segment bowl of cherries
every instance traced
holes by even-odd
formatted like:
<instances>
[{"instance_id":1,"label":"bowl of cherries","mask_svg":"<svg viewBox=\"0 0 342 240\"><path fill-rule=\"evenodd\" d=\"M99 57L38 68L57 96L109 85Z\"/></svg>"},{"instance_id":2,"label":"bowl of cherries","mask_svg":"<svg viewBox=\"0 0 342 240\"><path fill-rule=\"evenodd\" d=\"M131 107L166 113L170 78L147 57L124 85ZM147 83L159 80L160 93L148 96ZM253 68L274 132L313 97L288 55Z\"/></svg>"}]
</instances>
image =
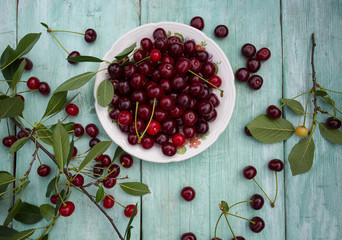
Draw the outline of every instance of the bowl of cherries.
<instances>
[{"instance_id":1,"label":"bowl of cherries","mask_svg":"<svg viewBox=\"0 0 342 240\"><path fill-rule=\"evenodd\" d=\"M235 96L234 75L227 57L219 46L202 32L195 28L184 24L171 22L159 22L146 24L131 30L116 41L105 55L97 73L94 87L95 109L102 126L110 138L126 152L146 161L162 163L181 161L192 157L204 151L217 140L219 136L226 128L232 115L235 103ZM104 107L99 105L97 99L97 91L102 81L110 81L114 89L114 97L110 104Z\"/></svg>"}]
</instances>

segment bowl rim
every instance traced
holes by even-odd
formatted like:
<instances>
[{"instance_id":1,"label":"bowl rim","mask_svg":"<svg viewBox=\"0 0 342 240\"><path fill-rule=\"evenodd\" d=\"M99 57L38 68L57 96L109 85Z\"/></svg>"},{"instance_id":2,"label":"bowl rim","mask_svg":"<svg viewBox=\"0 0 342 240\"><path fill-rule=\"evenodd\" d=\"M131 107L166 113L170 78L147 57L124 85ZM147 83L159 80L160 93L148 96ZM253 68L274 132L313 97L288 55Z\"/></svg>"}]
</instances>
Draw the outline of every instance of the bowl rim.
<instances>
[{"instance_id":1,"label":"bowl rim","mask_svg":"<svg viewBox=\"0 0 342 240\"><path fill-rule=\"evenodd\" d=\"M209 43L223 56L228 69L229 76L232 80L229 83L232 88L230 92L231 98L231 104L230 102L231 110L227 114L227 118L223 127L217 130L215 134L211 134L211 144L199 147L196 151L187 155L187 153L183 154L176 154L177 158L175 160L174 156L169 157L167 156L161 161L157 159L145 158L144 154L143 156L130 152L129 147L131 145L123 145L114 140L111 136L109 129L105 127L107 123L100 115L103 109L97 102L97 97L96 99L98 84L104 78L100 79L101 72L97 72L94 84L94 101L96 113L99 120L103 128L108 136L113 142L119 146L126 152L140 159L145 161L159 163L163 163L178 162L186 160L200 154L216 142L220 135L224 132L228 125L232 116L235 106L236 96L235 79L231 65L226 55L218 44L211 38L201 31L188 25L181 23L176 22L162 21L163 22L149 23L145 24L132 29L124 34L114 42L109 50L104 55L103 59L108 60L109 57L113 57L113 52L117 46L116 47L117 43L121 41L131 34L145 28L153 27L156 28L160 27L162 28L166 28L168 27L163 25L171 25L174 27L178 27L188 29L196 32L202 36L207 43ZM101 62L98 69L99 70L103 69L103 65L107 66L108 64L105 62ZM124 46L119 49L124 49Z\"/></svg>"}]
</instances>

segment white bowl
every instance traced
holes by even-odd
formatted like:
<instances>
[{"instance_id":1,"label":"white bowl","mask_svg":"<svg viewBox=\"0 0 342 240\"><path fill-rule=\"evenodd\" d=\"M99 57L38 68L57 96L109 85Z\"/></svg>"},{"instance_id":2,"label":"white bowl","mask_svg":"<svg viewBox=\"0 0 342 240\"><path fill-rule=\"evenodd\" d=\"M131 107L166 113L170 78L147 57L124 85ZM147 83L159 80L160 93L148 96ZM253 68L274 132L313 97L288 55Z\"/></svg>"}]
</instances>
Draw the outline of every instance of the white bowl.
<instances>
[{"instance_id":1,"label":"white bowl","mask_svg":"<svg viewBox=\"0 0 342 240\"><path fill-rule=\"evenodd\" d=\"M226 128L232 115L235 103L235 96L234 75L230 64L225 54L219 46L202 32L190 26L184 24L172 22L161 22L157 23L151 23L143 25L132 30L125 34L116 41L102 59L111 62L117 54L135 42L140 46L140 40L145 37L153 39L152 35L155 28L163 28L166 32L170 31L173 35L176 33L182 34L185 39L194 39L199 46L202 42L206 42L205 49L212 57L212 62L216 63L220 62L218 74L222 79L222 83L221 87L224 91L224 96L221 98L218 90L214 90L221 103L217 108L218 115L215 121L209 123L209 134L189 142L183 147L178 149L177 154L171 157L163 155L161 148L157 143L153 148L147 150L142 148L140 144L132 146L127 142L127 134L121 132L117 125L109 118L107 107L102 107L97 104L96 95L97 89L99 85L106 77L106 71L102 71L97 73L94 87L95 109L102 126L110 138L126 152L140 159L152 162L163 163L176 162L188 159L202 152L215 142L220 135ZM102 62L99 67L99 70L107 67L108 63Z\"/></svg>"}]
</instances>

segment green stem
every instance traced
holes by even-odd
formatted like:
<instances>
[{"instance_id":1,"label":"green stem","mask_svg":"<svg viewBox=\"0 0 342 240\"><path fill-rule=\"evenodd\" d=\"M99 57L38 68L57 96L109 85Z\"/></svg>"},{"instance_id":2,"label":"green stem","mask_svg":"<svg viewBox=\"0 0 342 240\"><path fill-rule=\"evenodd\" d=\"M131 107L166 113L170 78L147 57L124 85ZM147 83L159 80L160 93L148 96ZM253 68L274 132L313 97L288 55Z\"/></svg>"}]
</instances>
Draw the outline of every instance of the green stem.
<instances>
[{"instance_id":1,"label":"green stem","mask_svg":"<svg viewBox=\"0 0 342 240\"><path fill-rule=\"evenodd\" d=\"M155 108L156 102L156 98L154 98L152 113L149 121L144 131L140 137L138 139L138 143L142 142L141 141L141 140L146 132L153 118Z\"/></svg>"},{"instance_id":2,"label":"green stem","mask_svg":"<svg viewBox=\"0 0 342 240\"><path fill-rule=\"evenodd\" d=\"M336 110L337 110L335 106L335 104L332 100L332 105L334 109L334 118L336 115ZM328 92L327 94L330 99L332 99L330 95L329 94ZM322 88L319 86L321 89L325 89L324 90L326 89Z\"/></svg>"},{"instance_id":3,"label":"green stem","mask_svg":"<svg viewBox=\"0 0 342 240\"><path fill-rule=\"evenodd\" d=\"M150 56L146 57L135 63L136 65L150 58Z\"/></svg>"},{"instance_id":4,"label":"green stem","mask_svg":"<svg viewBox=\"0 0 342 240\"><path fill-rule=\"evenodd\" d=\"M311 96L311 92L308 96L305 108L304 116L303 127L305 127L306 115L308 104L308 103Z\"/></svg>"},{"instance_id":5,"label":"green stem","mask_svg":"<svg viewBox=\"0 0 342 240\"><path fill-rule=\"evenodd\" d=\"M237 240L237 239L232 229L228 220L227 216L224 214L226 220L232 234L235 240L236 239Z\"/></svg>"},{"instance_id":6,"label":"green stem","mask_svg":"<svg viewBox=\"0 0 342 240\"><path fill-rule=\"evenodd\" d=\"M134 118L135 124L135 130L138 137L138 139L140 139L139 134L137 128L137 115L139 102L137 100L136 104L135 115L135 120Z\"/></svg>"},{"instance_id":7,"label":"green stem","mask_svg":"<svg viewBox=\"0 0 342 240\"><path fill-rule=\"evenodd\" d=\"M142 48L143 47L139 47L139 48L134 51L134 52L130 54L126 60L122 63L121 62L121 66L129 60L136 52ZM111 62L113 63L116 59L115 59Z\"/></svg>"},{"instance_id":8,"label":"green stem","mask_svg":"<svg viewBox=\"0 0 342 240\"><path fill-rule=\"evenodd\" d=\"M219 96L223 97L223 93L224 91L219 88L215 85L210 82L194 72L189 69L188 71L194 75L198 77L204 81L209 84L213 87L217 89L221 92L221 95Z\"/></svg>"},{"instance_id":9,"label":"green stem","mask_svg":"<svg viewBox=\"0 0 342 240\"><path fill-rule=\"evenodd\" d=\"M272 201L265 192L255 179L253 177L253 180L261 190L268 199L270 202L271 204L272 202Z\"/></svg>"},{"instance_id":10,"label":"green stem","mask_svg":"<svg viewBox=\"0 0 342 240\"><path fill-rule=\"evenodd\" d=\"M215 227L215 233L214 234L215 240L217 239L216 236L216 235L218 224L223 214L224 216L224 213L222 212L218 219L216 224Z\"/></svg>"},{"instance_id":11,"label":"green stem","mask_svg":"<svg viewBox=\"0 0 342 240\"><path fill-rule=\"evenodd\" d=\"M276 201L278 193L278 183L277 172L275 171L276 185L276 192L275 197L273 202L271 202L271 205L274 209L274 205Z\"/></svg>"},{"instance_id":12,"label":"green stem","mask_svg":"<svg viewBox=\"0 0 342 240\"><path fill-rule=\"evenodd\" d=\"M332 90L324 88L324 87L319 86L319 88L321 88L323 90L332 92L340 94L342 94L342 92Z\"/></svg>"},{"instance_id":13,"label":"green stem","mask_svg":"<svg viewBox=\"0 0 342 240\"><path fill-rule=\"evenodd\" d=\"M83 33L75 32L71 31L61 30L50 30L50 34L52 32L61 32L72 33L82 35L86 35Z\"/></svg>"},{"instance_id":14,"label":"green stem","mask_svg":"<svg viewBox=\"0 0 342 240\"><path fill-rule=\"evenodd\" d=\"M50 32L54 38L57 42L68 55L70 55L70 51L69 53L58 40L53 33L54 32Z\"/></svg>"},{"instance_id":15,"label":"green stem","mask_svg":"<svg viewBox=\"0 0 342 240\"><path fill-rule=\"evenodd\" d=\"M255 222L243 217L229 213L228 211L227 214L233 216L247 221L253 224L255 224Z\"/></svg>"},{"instance_id":16,"label":"green stem","mask_svg":"<svg viewBox=\"0 0 342 240\"><path fill-rule=\"evenodd\" d=\"M230 209L235 206L243 203L249 203L253 201L251 200L245 200L247 201L243 201L236 203L229 207Z\"/></svg>"},{"instance_id":17,"label":"green stem","mask_svg":"<svg viewBox=\"0 0 342 240\"><path fill-rule=\"evenodd\" d=\"M289 98L289 102L288 100L287 102L282 104L282 105L277 108L281 109L284 105L286 105L293 100L299 97L308 93L310 93L310 91L309 91L302 93L290 99Z\"/></svg>"}]
</instances>

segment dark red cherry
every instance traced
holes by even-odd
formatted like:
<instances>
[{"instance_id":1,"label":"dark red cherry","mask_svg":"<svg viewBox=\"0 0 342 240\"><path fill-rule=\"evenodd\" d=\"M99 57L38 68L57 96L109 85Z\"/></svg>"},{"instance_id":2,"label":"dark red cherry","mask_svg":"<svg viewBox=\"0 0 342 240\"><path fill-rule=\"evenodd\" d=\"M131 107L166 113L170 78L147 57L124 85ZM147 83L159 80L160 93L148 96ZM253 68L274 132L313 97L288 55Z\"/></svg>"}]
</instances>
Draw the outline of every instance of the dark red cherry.
<instances>
[{"instance_id":1,"label":"dark red cherry","mask_svg":"<svg viewBox=\"0 0 342 240\"><path fill-rule=\"evenodd\" d=\"M175 65L175 61L173 57L166 55L164 57L163 55L162 62L163 63L169 63L174 66Z\"/></svg>"},{"instance_id":2,"label":"dark red cherry","mask_svg":"<svg viewBox=\"0 0 342 240\"><path fill-rule=\"evenodd\" d=\"M204 76L208 78L214 75L216 71L216 68L214 64L210 62L207 62L203 64L201 72Z\"/></svg>"},{"instance_id":3,"label":"dark red cherry","mask_svg":"<svg viewBox=\"0 0 342 240\"><path fill-rule=\"evenodd\" d=\"M138 142L138 135L137 137L136 133L128 133L128 137L127 138L128 142L132 145L136 145Z\"/></svg>"},{"instance_id":4,"label":"dark red cherry","mask_svg":"<svg viewBox=\"0 0 342 240\"><path fill-rule=\"evenodd\" d=\"M114 88L115 94L114 92L114 96L116 94L117 95L116 91L120 90L119 89L119 80L111 78L109 80L112 84ZM112 104L114 105L113 102Z\"/></svg>"},{"instance_id":5,"label":"dark red cherry","mask_svg":"<svg viewBox=\"0 0 342 240\"><path fill-rule=\"evenodd\" d=\"M197 96L201 94L202 94L202 93L204 89L204 87L202 83L192 83L189 87L189 92L191 96Z\"/></svg>"},{"instance_id":6,"label":"dark red cherry","mask_svg":"<svg viewBox=\"0 0 342 240\"><path fill-rule=\"evenodd\" d=\"M265 227L265 223L263 219L259 217L255 217L250 220L254 222L254 224L250 222L249 225L250 229L254 232L257 233L261 232L264 228Z\"/></svg>"},{"instance_id":7,"label":"dark red cherry","mask_svg":"<svg viewBox=\"0 0 342 240\"><path fill-rule=\"evenodd\" d=\"M79 107L78 109L77 105L73 104L68 104L65 108L66 113L69 115L74 116L78 115L79 111Z\"/></svg>"},{"instance_id":8,"label":"dark red cherry","mask_svg":"<svg viewBox=\"0 0 342 240\"><path fill-rule=\"evenodd\" d=\"M74 147L73 150L72 157L75 157L76 156L78 151L76 147Z\"/></svg>"},{"instance_id":9,"label":"dark red cherry","mask_svg":"<svg viewBox=\"0 0 342 240\"><path fill-rule=\"evenodd\" d=\"M178 57L182 56L182 55L184 52L184 46L180 43L172 43L169 47L168 49L170 56L177 58Z\"/></svg>"},{"instance_id":10,"label":"dark red cherry","mask_svg":"<svg viewBox=\"0 0 342 240\"><path fill-rule=\"evenodd\" d=\"M281 112L279 108L274 105L270 105L267 109L266 112L268 116L269 117L273 119L277 119L281 117Z\"/></svg>"},{"instance_id":11,"label":"dark red cherry","mask_svg":"<svg viewBox=\"0 0 342 240\"><path fill-rule=\"evenodd\" d=\"M191 55L195 54L196 50L196 45L195 41L191 40L188 40L183 43L184 47L184 51L186 55L193 56Z\"/></svg>"},{"instance_id":12,"label":"dark red cherry","mask_svg":"<svg viewBox=\"0 0 342 240\"><path fill-rule=\"evenodd\" d=\"M155 40L154 44L156 49L158 49L162 52L164 52L168 49L169 45L168 41L166 37L160 37L156 39Z\"/></svg>"},{"instance_id":13,"label":"dark red cherry","mask_svg":"<svg viewBox=\"0 0 342 240\"><path fill-rule=\"evenodd\" d=\"M146 121L147 121L150 119L152 112L152 108L150 106L143 104L145 105L141 105L138 107L138 111L137 113L139 117Z\"/></svg>"},{"instance_id":14,"label":"dark red cherry","mask_svg":"<svg viewBox=\"0 0 342 240\"><path fill-rule=\"evenodd\" d=\"M154 145L154 140L151 136L147 136L147 135L143 137L141 141L141 144L143 148L148 149L152 148Z\"/></svg>"},{"instance_id":15,"label":"dark red cherry","mask_svg":"<svg viewBox=\"0 0 342 240\"><path fill-rule=\"evenodd\" d=\"M162 145L164 142L168 142L169 138L169 136L165 133L158 133L155 137L155 143L160 144L158 145Z\"/></svg>"},{"instance_id":16,"label":"dark red cherry","mask_svg":"<svg viewBox=\"0 0 342 240\"><path fill-rule=\"evenodd\" d=\"M187 58L183 57L181 59L180 57L176 63L175 69L178 74L183 75L187 74L187 73L190 68L190 62Z\"/></svg>"},{"instance_id":17,"label":"dark red cherry","mask_svg":"<svg viewBox=\"0 0 342 240\"><path fill-rule=\"evenodd\" d=\"M186 233L185 233L181 236L181 240L197 240L196 236L192 233L190 232Z\"/></svg>"},{"instance_id":18,"label":"dark red cherry","mask_svg":"<svg viewBox=\"0 0 342 240\"><path fill-rule=\"evenodd\" d=\"M49 86L48 83L44 82L40 82L38 86L38 91L43 95L48 95L50 92L51 91Z\"/></svg>"},{"instance_id":19,"label":"dark red cherry","mask_svg":"<svg viewBox=\"0 0 342 240\"><path fill-rule=\"evenodd\" d=\"M202 63L198 58L194 57L190 58L190 70L196 73L200 73L200 72L202 68Z\"/></svg>"},{"instance_id":20,"label":"dark red cherry","mask_svg":"<svg viewBox=\"0 0 342 240\"><path fill-rule=\"evenodd\" d=\"M249 71L253 73L257 72L260 69L261 65L260 60L253 58L249 58L246 63L246 66Z\"/></svg>"},{"instance_id":21,"label":"dark red cherry","mask_svg":"<svg viewBox=\"0 0 342 240\"><path fill-rule=\"evenodd\" d=\"M179 37L175 36L171 36L167 38L169 39L168 40L169 44L176 43L182 43L181 39Z\"/></svg>"},{"instance_id":22,"label":"dark red cherry","mask_svg":"<svg viewBox=\"0 0 342 240\"><path fill-rule=\"evenodd\" d=\"M153 44L151 39L147 38L143 38L140 42L140 44L145 51L149 51L153 48Z\"/></svg>"},{"instance_id":23,"label":"dark red cherry","mask_svg":"<svg viewBox=\"0 0 342 240\"><path fill-rule=\"evenodd\" d=\"M129 206L128 204L124 210L124 213L126 217L130 218L132 215L134 211L135 205L131 204ZM135 217L138 211L138 209L136 209L135 215Z\"/></svg>"},{"instance_id":24,"label":"dark red cherry","mask_svg":"<svg viewBox=\"0 0 342 240\"><path fill-rule=\"evenodd\" d=\"M250 58L254 56L256 52L256 50L255 46L249 43L246 43L246 44L242 46L241 51L242 55L248 58Z\"/></svg>"},{"instance_id":25,"label":"dark red cherry","mask_svg":"<svg viewBox=\"0 0 342 240\"><path fill-rule=\"evenodd\" d=\"M33 64L31 60L27 58L23 57L25 58L20 58L19 61L19 65L21 64L23 60L27 60L26 61L24 69L28 71L32 69L33 68Z\"/></svg>"},{"instance_id":26,"label":"dark red cherry","mask_svg":"<svg viewBox=\"0 0 342 240\"><path fill-rule=\"evenodd\" d=\"M127 154L123 154L120 158L120 163L121 163L123 167L128 168L132 167L133 163L133 159L132 156L131 156Z\"/></svg>"},{"instance_id":27,"label":"dark red cherry","mask_svg":"<svg viewBox=\"0 0 342 240\"><path fill-rule=\"evenodd\" d=\"M271 53L269 49L267 48L261 48L261 49L257 51L256 56L256 58L260 60L260 61L264 61L268 60L271 56Z\"/></svg>"},{"instance_id":28,"label":"dark red cherry","mask_svg":"<svg viewBox=\"0 0 342 240\"><path fill-rule=\"evenodd\" d=\"M57 204L59 197L57 194L53 194L55 195L51 195L50 200L51 203L53 204Z\"/></svg>"},{"instance_id":29,"label":"dark red cherry","mask_svg":"<svg viewBox=\"0 0 342 240\"><path fill-rule=\"evenodd\" d=\"M175 99L170 96L165 96L161 98L159 103L162 108L168 111L174 108L176 104L176 103Z\"/></svg>"},{"instance_id":30,"label":"dark red cherry","mask_svg":"<svg viewBox=\"0 0 342 240\"><path fill-rule=\"evenodd\" d=\"M120 172L120 167L116 164L114 164L110 167L109 172L109 176L107 177L111 178L115 178L119 176Z\"/></svg>"},{"instance_id":31,"label":"dark red cherry","mask_svg":"<svg viewBox=\"0 0 342 240\"><path fill-rule=\"evenodd\" d=\"M92 138L89 142L89 147L92 148L93 147L101 141L97 138Z\"/></svg>"},{"instance_id":32,"label":"dark red cherry","mask_svg":"<svg viewBox=\"0 0 342 240\"><path fill-rule=\"evenodd\" d=\"M77 174L77 175L72 177L73 181L72 179L72 184L76 186L76 187L80 187L83 186L84 182L84 178L81 174Z\"/></svg>"},{"instance_id":33,"label":"dark red cherry","mask_svg":"<svg viewBox=\"0 0 342 240\"><path fill-rule=\"evenodd\" d=\"M170 118L168 119L167 119L161 123L162 130L167 133L172 134L172 133L174 130L176 126L176 120Z\"/></svg>"},{"instance_id":34,"label":"dark red cherry","mask_svg":"<svg viewBox=\"0 0 342 240\"><path fill-rule=\"evenodd\" d=\"M51 169L48 165L44 164L42 164L37 168L37 172L39 176L44 177L48 176L50 174L51 170Z\"/></svg>"},{"instance_id":35,"label":"dark red cherry","mask_svg":"<svg viewBox=\"0 0 342 240\"><path fill-rule=\"evenodd\" d=\"M145 76L150 76L152 73L152 68L151 64L148 64L150 63L143 61L145 62L142 62L138 64L138 69L137 67L138 72L139 72Z\"/></svg>"},{"instance_id":36,"label":"dark red cherry","mask_svg":"<svg viewBox=\"0 0 342 240\"><path fill-rule=\"evenodd\" d=\"M115 200L113 196L111 195L106 195L103 201L103 204L104 208L109 209L113 207L115 203Z\"/></svg>"},{"instance_id":37,"label":"dark red cherry","mask_svg":"<svg viewBox=\"0 0 342 240\"><path fill-rule=\"evenodd\" d=\"M171 85L174 90L178 91L183 90L186 86L186 80L184 76L177 75L173 77L171 81Z\"/></svg>"},{"instance_id":38,"label":"dark red cherry","mask_svg":"<svg viewBox=\"0 0 342 240\"><path fill-rule=\"evenodd\" d=\"M243 174L245 178L251 180L249 179L253 179L256 176L257 172L258 171L254 168L256 167L250 166L248 166L243 169Z\"/></svg>"},{"instance_id":39,"label":"dark red cherry","mask_svg":"<svg viewBox=\"0 0 342 240\"><path fill-rule=\"evenodd\" d=\"M139 73L136 73L132 75L130 83L133 88L136 89L141 89L145 86L146 82L146 78L143 74Z\"/></svg>"},{"instance_id":40,"label":"dark red cherry","mask_svg":"<svg viewBox=\"0 0 342 240\"><path fill-rule=\"evenodd\" d=\"M186 139L193 139L196 135L196 128L193 126L184 126L183 129L184 137L185 135Z\"/></svg>"},{"instance_id":41,"label":"dark red cherry","mask_svg":"<svg viewBox=\"0 0 342 240\"><path fill-rule=\"evenodd\" d=\"M132 121L132 123L130 125L130 131L135 134L136 134L135 126L136 124L137 128L138 133L142 133L145 129L146 125L144 121L144 120L141 119L141 118L137 118L139 119L136 119L136 121Z\"/></svg>"},{"instance_id":42,"label":"dark red cherry","mask_svg":"<svg viewBox=\"0 0 342 240\"><path fill-rule=\"evenodd\" d=\"M123 69L121 65L117 63L113 63L108 66L108 73L112 78L116 79L120 78L123 74Z\"/></svg>"},{"instance_id":43,"label":"dark red cherry","mask_svg":"<svg viewBox=\"0 0 342 240\"><path fill-rule=\"evenodd\" d=\"M248 80L248 84L253 90L257 90L261 88L263 83L263 78L258 75L255 75L251 76Z\"/></svg>"},{"instance_id":44,"label":"dark red cherry","mask_svg":"<svg viewBox=\"0 0 342 240\"><path fill-rule=\"evenodd\" d=\"M87 29L85 32L84 38L86 42L91 43L95 41L97 37L97 34L95 30L91 29Z\"/></svg>"},{"instance_id":45,"label":"dark red cherry","mask_svg":"<svg viewBox=\"0 0 342 240\"><path fill-rule=\"evenodd\" d=\"M11 147L13 143L17 141L17 140L16 136L6 136L8 137L4 137L2 141L3 145L7 147Z\"/></svg>"},{"instance_id":46,"label":"dark red cherry","mask_svg":"<svg viewBox=\"0 0 342 240\"><path fill-rule=\"evenodd\" d=\"M191 126L195 125L198 119L198 117L196 113L192 110L186 110L188 111L184 112L183 116L183 120L185 125Z\"/></svg>"},{"instance_id":47,"label":"dark red cherry","mask_svg":"<svg viewBox=\"0 0 342 240\"><path fill-rule=\"evenodd\" d=\"M119 82L119 84L118 89L121 96L128 96L132 91L133 90L128 80L123 80Z\"/></svg>"},{"instance_id":48,"label":"dark red cherry","mask_svg":"<svg viewBox=\"0 0 342 240\"><path fill-rule=\"evenodd\" d=\"M204 50L198 50L195 54L194 56L200 60L201 62L205 62L207 61L209 56L208 52L207 52Z\"/></svg>"},{"instance_id":49,"label":"dark red cherry","mask_svg":"<svg viewBox=\"0 0 342 240\"><path fill-rule=\"evenodd\" d=\"M158 28L154 30L153 34L153 38L155 39L163 37L166 38L167 36L167 35L164 29L160 28Z\"/></svg>"},{"instance_id":50,"label":"dark red cherry","mask_svg":"<svg viewBox=\"0 0 342 240\"><path fill-rule=\"evenodd\" d=\"M125 110L129 110L132 109L133 105L132 101L127 97L121 97L118 101L118 106L121 111Z\"/></svg>"},{"instance_id":51,"label":"dark red cherry","mask_svg":"<svg viewBox=\"0 0 342 240\"><path fill-rule=\"evenodd\" d=\"M20 131L19 131L17 135L17 139L21 139L22 138L30 136L24 131L22 130ZM26 130L29 132L31 132L31 130L27 128Z\"/></svg>"},{"instance_id":52,"label":"dark red cherry","mask_svg":"<svg viewBox=\"0 0 342 240\"><path fill-rule=\"evenodd\" d=\"M190 22L190 26L191 26L200 30L202 30L204 27L205 26L203 18L199 16L195 16L197 17L193 17Z\"/></svg>"},{"instance_id":53,"label":"dark red cherry","mask_svg":"<svg viewBox=\"0 0 342 240\"><path fill-rule=\"evenodd\" d=\"M137 66L132 64L127 64L129 65L124 66L123 71L123 73L125 77L129 78L134 74L137 72Z\"/></svg>"},{"instance_id":54,"label":"dark red cherry","mask_svg":"<svg viewBox=\"0 0 342 240\"><path fill-rule=\"evenodd\" d=\"M159 69L158 67L161 77L169 79L170 78L174 75L174 69L172 64L170 63L162 63L159 67Z\"/></svg>"},{"instance_id":55,"label":"dark red cherry","mask_svg":"<svg viewBox=\"0 0 342 240\"><path fill-rule=\"evenodd\" d=\"M224 38L228 36L229 32L228 28L224 25L219 25L215 28L214 33L217 38Z\"/></svg>"},{"instance_id":56,"label":"dark red cherry","mask_svg":"<svg viewBox=\"0 0 342 240\"><path fill-rule=\"evenodd\" d=\"M337 129L341 127L341 122L340 120L333 117L330 117L326 119L326 124L329 128L333 129Z\"/></svg>"},{"instance_id":57,"label":"dark red cherry","mask_svg":"<svg viewBox=\"0 0 342 240\"><path fill-rule=\"evenodd\" d=\"M164 89L159 85L153 85L155 86L151 86L148 90L147 88L147 93L148 97L152 99L156 98L159 99L163 97L164 95Z\"/></svg>"},{"instance_id":58,"label":"dark red cherry","mask_svg":"<svg viewBox=\"0 0 342 240\"><path fill-rule=\"evenodd\" d=\"M127 126L130 125L133 120L133 116L132 116L131 112L125 110L121 112L120 113L118 116L118 123L123 126Z\"/></svg>"},{"instance_id":59,"label":"dark red cherry","mask_svg":"<svg viewBox=\"0 0 342 240\"><path fill-rule=\"evenodd\" d=\"M241 82L246 82L249 78L250 74L247 68L241 68L237 70L235 74L236 79Z\"/></svg>"},{"instance_id":60,"label":"dark red cherry","mask_svg":"<svg viewBox=\"0 0 342 240\"><path fill-rule=\"evenodd\" d=\"M97 178L103 174L103 168L104 168L101 164L98 164L94 165L93 171L94 175L93 173L94 177L95 177Z\"/></svg>"},{"instance_id":61,"label":"dark red cherry","mask_svg":"<svg viewBox=\"0 0 342 240\"><path fill-rule=\"evenodd\" d=\"M215 108L219 106L220 105L220 101L216 95L217 94L211 93L210 92L208 99L209 103L210 101L211 103Z\"/></svg>"},{"instance_id":62,"label":"dark red cherry","mask_svg":"<svg viewBox=\"0 0 342 240\"><path fill-rule=\"evenodd\" d=\"M163 89L165 93L170 93L172 90L171 83L169 79L161 79L159 83L159 84Z\"/></svg>"},{"instance_id":63,"label":"dark red cherry","mask_svg":"<svg viewBox=\"0 0 342 240\"><path fill-rule=\"evenodd\" d=\"M74 124L73 128L75 136L78 137L82 136L84 133L84 129L82 125L77 123L75 124Z\"/></svg>"},{"instance_id":64,"label":"dark red cherry","mask_svg":"<svg viewBox=\"0 0 342 240\"><path fill-rule=\"evenodd\" d=\"M134 90L131 95L130 98L133 103L133 104L137 102L139 102L139 104L143 104L146 103L147 99L147 95L145 91L141 90Z\"/></svg>"},{"instance_id":65,"label":"dark red cherry","mask_svg":"<svg viewBox=\"0 0 342 240\"><path fill-rule=\"evenodd\" d=\"M217 117L217 113L216 109L213 109L209 114L205 115L202 116L205 121L210 122L214 121Z\"/></svg>"},{"instance_id":66,"label":"dark red cherry","mask_svg":"<svg viewBox=\"0 0 342 240\"><path fill-rule=\"evenodd\" d=\"M138 62L142 60L147 57L148 53L143 49L140 49L138 50L134 53L133 58L135 62Z\"/></svg>"},{"instance_id":67,"label":"dark red cherry","mask_svg":"<svg viewBox=\"0 0 342 240\"><path fill-rule=\"evenodd\" d=\"M203 100L197 103L197 110L200 115L206 115L210 113L213 109L213 106L210 101L206 100Z\"/></svg>"},{"instance_id":68,"label":"dark red cherry","mask_svg":"<svg viewBox=\"0 0 342 240\"><path fill-rule=\"evenodd\" d=\"M96 125L94 124L88 124L85 129L87 134L92 138L95 138L99 133L99 131Z\"/></svg>"},{"instance_id":69,"label":"dark red cherry","mask_svg":"<svg viewBox=\"0 0 342 240\"><path fill-rule=\"evenodd\" d=\"M284 168L284 163L279 159L273 159L268 163L268 167L270 170L279 172L283 170Z\"/></svg>"},{"instance_id":70,"label":"dark red cherry","mask_svg":"<svg viewBox=\"0 0 342 240\"><path fill-rule=\"evenodd\" d=\"M252 136L252 134L248 128L247 127L246 125L244 128L245 135L246 134L248 136Z\"/></svg>"},{"instance_id":71,"label":"dark red cherry","mask_svg":"<svg viewBox=\"0 0 342 240\"><path fill-rule=\"evenodd\" d=\"M176 154L177 152L177 146L173 143L169 142L165 141L167 142L162 143L162 151L164 155L168 156L172 156Z\"/></svg>"},{"instance_id":72,"label":"dark red cherry","mask_svg":"<svg viewBox=\"0 0 342 240\"><path fill-rule=\"evenodd\" d=\"M104 154L101 160L101 162L102 166L107 167L111 164L111 158L108 156L110 155Z\"/></svg>"},{"instance_id":73,"label":"dark red cherry","mask_svg":"<svg viewBox=\"0 0 342 240\"><path fill-rule=\"evenodd\" d=\"M154 119L160 122L163 122L166 118L167 120L168 114L168 112L164 109L160 108L156 108L154 114Z\"/></svg>"},{"instance_id":74,"label":"dark red cherry","mask_svg":"<svg viewBox=\"0 0 342 240\"><path fill-rule=\"evenodd\" d=\"M256 210L260 210L263 207L264 203L264 199L261 195L257 194L255 194L251 197L251 201L253 202L250 203L252 208Z\"/></svg>"},{"instance_id":75,"label":"dark red cherry","mask_svg":"<svg viewBox=\"0 0 342 240\"><path fill-rule=\"evenodd\" d=\"M207 122L203 120L198 120L196 124L195 123L196 132L199 134L204 134L208 132L209 130L209 126L208 122Z\"/></svg>"},{"instance_id":76,"label":"dark red cherry","mask_svg":"<svg viewBox=\"0 0 342 240\"><path fill-rule=\"evenodd\" d=\"M245 238L241 236L236 236L236 239L234 238L231 240L245 240Z\"/></svg>"},{"instance_id":77,"label":"dark red cherry","mask_svg":"<svg viewBox=\"0 0 342 240\"><path fill-rule=\"evenodd\" d=\"M30 77L27 82L27 87L32 90L38 89L40 82L40 80L38 78L34 77Z\"/></svg>"},{"instance_id":78,"label":"dark red cherry","mask_svg":"<svg viewBox=\"0 0 342 240\"><path fill-rule=\"evenodd\" d=\"M104 187L109 189L114 187L116 184L116 179L114 178L108 178L104 180L103 179L103 183L102 181Z\"/></svg>"},{"instance_id":79,"label":"dark red cherry","mask_svg":"<svg viewBox=\"0 0 342 240\"><path fill-rule=\"evenodd\" d=\"M66 202L60 206L59 210L59 214L62 216L67 217L71 215L74 211L75 210L75 206L73 202L69 201Z\"/></svg>"},{"instance_id":80,"label":"dark red cherry","mask_svg":"<svg viewBox=\"0 0 342 240\"><path fill-rule=\"evenodd\" d=\"M78 51L75 51L71 52L68 56L68 58L71 58L80 56L80 53ZM71 64L77 64L78 62L70 60L67 61Z\"/></svg>"}]
</instances>

